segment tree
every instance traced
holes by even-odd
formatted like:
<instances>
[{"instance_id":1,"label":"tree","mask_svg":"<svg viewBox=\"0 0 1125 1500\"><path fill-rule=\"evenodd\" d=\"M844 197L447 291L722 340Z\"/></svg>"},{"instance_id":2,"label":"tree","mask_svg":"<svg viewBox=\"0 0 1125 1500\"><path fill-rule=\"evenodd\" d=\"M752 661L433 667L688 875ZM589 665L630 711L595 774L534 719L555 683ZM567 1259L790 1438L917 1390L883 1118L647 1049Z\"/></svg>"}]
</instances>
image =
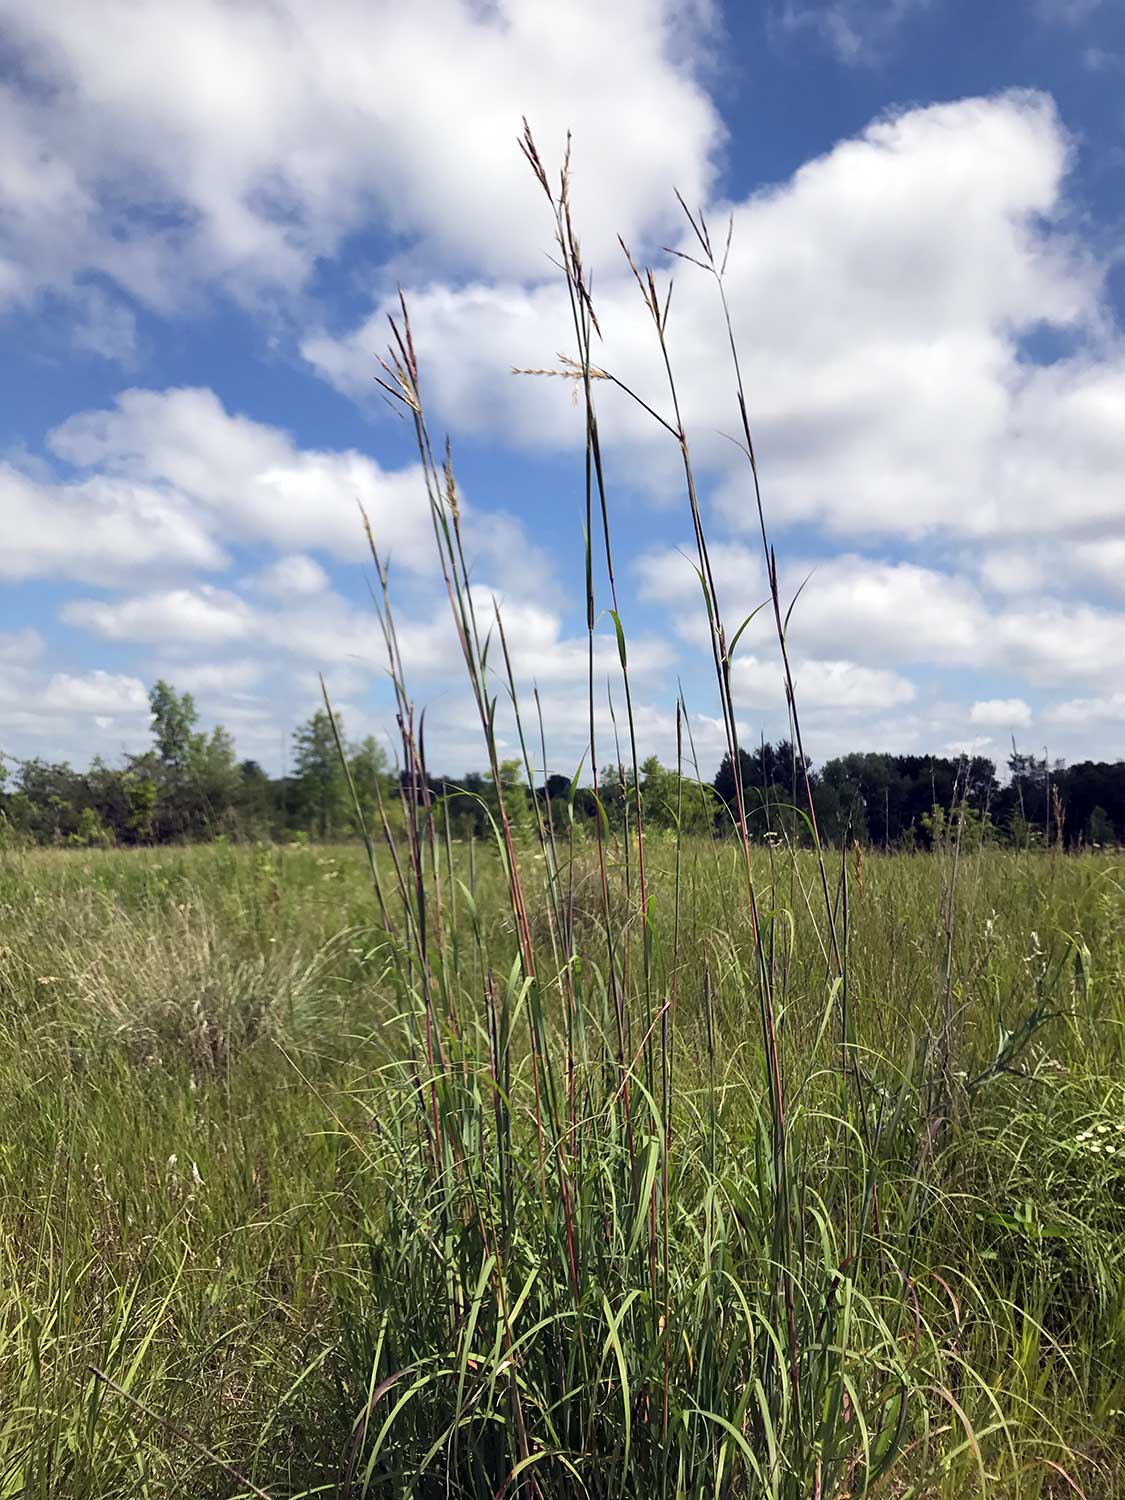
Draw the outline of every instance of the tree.
<instances>
[{"instance_id":1,"label":"tree","mask_svg":"<svg viewBox=\"0 0 1125 1500\"><path fill-rule=\"evenodd\" d=\"M283 783L274 783L256 760L246 759L237 766L238 781L235 798L240 823L244 830L256 837L276 832L279 819L279 799L276 792Z\"/></svg>"},{"instance_id":2,"label":"tree","mask_svg":"<svg viewBox=\"0 0 1125 1500\"><path fill-rule=\"evenodd\" d=\"M126 827L138 842L149 842L153 835L158 795L157 784L151 776L133 774L127 778L127 797L129 810Z\"/></svg>"},{"instance_id":3,"label":"tree","mask_svg":"<svg viewBox=\"0 0 1125 1500\"><path fill-rule=\"evenodd\" d=\"M155 764L151 771L158 788L155 825L159 838L194 838L230 831L236 820L235 807L240 786L233 738L222 725L215 726L210 733L197 730L198 712L191 693L178 694L166 680L159 679L149 695Z\"/></svg>"},{"instance_id":4,"label":"tree","mask_svg":"<svg viewBox=\"0 0 1125 1500\"><path fill-rule=\"evenodd\" d=\"M1011 778L1007 794L1001 801L1001 814L1012 842L1022 847L1053 838L1051 786L1064 774L1063 762L1020 752L1014 747L1008 762Z\"/></svg>"},{"instance_id":5,"label":"tree","mask_svg":"<svg viewBox=\"0 0 1125 1500\"><path fill-rule=\"evenodd\" d=\"M199 734L194 738L185 774L188 811L183 820L184 831L194 836L201 836L209 832L237 832L237 806L241 783L233 738L223 725L216 725L210 735Z\"/></svg>"},{"instance_id":6,"label":"tree","mask_svg":"<svg viewBox=\"0 0 1125 1500\"><path fill-rule=\"evenodd\" d=\"M929 813L923 814L919 821L932 849L957 846L965 853L979 850L982 845L993 841L995 832L988 810L980 812L966 801L960 801L949 813L942 805L934 804Z\"/></svg>"},{"instance_id":7,"label":"tree","mask_svg":"<svg viewBox=\"0 0 1125 1500\"><path fill-rule=\"evenodd\" d=\"M675 770L663 767L656 757L652 755L643 763L640 793L642 811L646 828L678 828L685 834L704 834L713 829L718 808L716 794L711 786L683 776Z\"/></svg>"},{"instance_id":8,"label":"tree","mask_svg":"<svg viewBox=\"0 0 1125 1500\"><path fill-rule=\"evenodd\" d=\"M714 790L725 805L734 813L737 807L738 789L740 782L744 796L746 787L753 784L753 762L745 750L739 748L738 755L740 775L736 780L731 756L728 751L724 756L713 782Z\"/></svg>"},{"instance_id":9,"label":"tree","mask_svg":"<svg viewBox=\"0 0 1125 1500\"><path fill-rule=\"evenodd\" d=\"M318 833L322 840L334 832L345 816L347 800L347 788L331 720L325 710L318 710L293 735L294 751L295 789L299 807L314 816ZM337 727L343 742L343 727L337 718Z\"/></svg>"},{"instance_id":10,"label":"tree","mask_svg":"<svg viewBox=\"0 0 1125 1500\"><path fill-rule=\"evenodd\" d=\"M679 778L675 772L662 766L657 757L653 755L647 758L641 765L640 803L645 827L672 827L675 823L678 798Z\"/></svg>"},{"instance_id":11,"label":"tree","mask_svg":"<svg viewBox=\"0 0 1125 1500\"><path fill-rule=\"evenodd\" d=\"M824 765L814 792L818 828L823 841L837 845L850 844L853 839L866 844L870 836L867 813L867 800L864 794L862 773L857 765L858 757L850 756L831 760Z\"/></svg>"},{"instance_id":12,"label":"tree","mask_svg":"<svg viewBox=\"0 0 1125 1500\"><path fill-rule=\"evenodd\" d=\"M981 818L992 808L998 789L993 762L983 757L950 758L865 752L848 754L827 762L813 788L820 833L828 842L846 842L853 838L882 844L884 848L912 847L918 834L932 839L935 806L946 814L963 803Z\"/></svg>"},{"instance_id":13,"label":"tree","mask_svg":"<svg viewBox=\"0 0 1125 1500\"><path fill-rule=\"evenodd\" d=\"M599 780L598 796L608 822L613 829L622 832L627 825L631 827L636 822L633 776L632 770L621 763L605 765Z\"/></svg>"},{"instance_id":14,"label":"tree","mask_svg":"<svg viewBox=\"0 0 1125 1500\"><path fill-rule=\"evenodd\" d=\"M1099 805L1095 805L1087 819L1086 838L1091 845L1098 847L1112 846L1116 841L1116 831L1105 809Z\"/></svg>"},{"instance_id":15,"label":"tree","mask_svg":"<svg viewBox=\"0 0 1125 1500\"><path fill-rule=\"evenodd\" d=\"M527 785L523 778L522 764L517 758L502 761L498 768L498 788L490 788L491 798L495 816L497 789L506 815L513 840L517 843L531 838L535 830L535 819Z\"/></svg>"},{"instance_id":16,"label":"tree","mask_svg":"<svg viewBox=\"0 0 1125 1500\"><path fill-rule=\"evenodd\" d=\"M199 715L190 692L178 696L167 680L159 679L154 685L149 695L152 734L161 764L168 769L183 770L187 768L197 744L194 729Z\"/></svg>"},{"instance_id":17,"label":"tree","mask_svg":"<svg viewBox=\"0 0 1125 1500\"><path fill-rule=\"evenodd\" d=\"M371 828L380 800L385 802L391 783L387 770L388 759L386 751L374 736L370 735L349 751L348 766L365 827Z\"/></svg>"},{"instance_id":18,"label":"tree","mask_svg":"<svg viewBox=\"0 0 1125 1500\"><path fill-rule=\"evenodd\" d=\"M106 827L94 808L87 806L82 809L76 829L69 835L69 841L81 847L110 847L114 842L112 831Z\"/></svg>"},{"instance_id":19,"label":"tree","mask_svg":"<svg viewBox=\"0 0 1125 1500\"><path fill-rule=\"evenodd\" d=\"M53 843L66 840L77 828L82 798L81 779L68 764L34 758L20 764L16 778L16 789L9 803L9 815L14 827L38 843Z\"/></svg>"},{"instance_id":20,"label":"tree","mask_svg":"<svg viewBox=\"0 0 1125 1500\"><path fill-rule=\"evenodd\" d=\"M738 752L739 777L737 782L729 752L724 757L713 783L714 791L728 809L727 827L737 815L739 784L749 832L753 838L764 838L767 832L784 828L792 839L799 840L805 835L804 822L794 808L806 809L804 782L806 768L811 773L811 760L802 764L790 740L781 740L775 745L763 741L752 753L740 748Z\"/></svg>"},{"instance_id":21,"label":"tree","mask_svg":"<svg viewBox=\"0 0 1125 1500\"><path fill-rule=\"evenodd\" d=\"M490 786L480 772L470 772L456 779L443 780L439 785L439 794L444 800L451 831L456 836L462 838L484 836L488 830L486 808L490 806Z\"/></svg>"}]
</instances>

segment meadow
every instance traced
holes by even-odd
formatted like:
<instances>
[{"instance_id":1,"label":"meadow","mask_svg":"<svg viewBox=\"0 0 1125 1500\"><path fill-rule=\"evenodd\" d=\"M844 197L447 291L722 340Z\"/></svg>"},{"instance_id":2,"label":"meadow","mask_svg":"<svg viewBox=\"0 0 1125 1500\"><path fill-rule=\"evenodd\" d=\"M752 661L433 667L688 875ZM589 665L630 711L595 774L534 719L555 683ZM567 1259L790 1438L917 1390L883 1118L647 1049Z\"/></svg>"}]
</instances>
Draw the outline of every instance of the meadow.
<instances>
[{"instance_id":1,"label":"meadow","mask_svg":"<svg viewBox=\"0 0 1125 1500\"><path fill-rule=\"evenodd\" d=\"M847 899L847 1045L812 853L753 850L763 942L741 918L742 855L730 840L651 838L647 842L648 910L629 910L629 846L611 839L604 860L617 951L607 958L600 862L592 840L557 852L562 887L529 849L523 903L545 963L562 888L577 956L529 993L503 858L495 850L440 843L421 851L432 915L430 1000L379 915L366 854L358 845L6 854L0 867L0 1229L6 1270L0 1295L0 1496L418 1495L1121 1495L1125 1490L1125 867L1119 857L997 852L849 856L832 871ZM773 977L785 1137L779 1154L754 970L762 950Z\"/></svg>"}]
</instances>

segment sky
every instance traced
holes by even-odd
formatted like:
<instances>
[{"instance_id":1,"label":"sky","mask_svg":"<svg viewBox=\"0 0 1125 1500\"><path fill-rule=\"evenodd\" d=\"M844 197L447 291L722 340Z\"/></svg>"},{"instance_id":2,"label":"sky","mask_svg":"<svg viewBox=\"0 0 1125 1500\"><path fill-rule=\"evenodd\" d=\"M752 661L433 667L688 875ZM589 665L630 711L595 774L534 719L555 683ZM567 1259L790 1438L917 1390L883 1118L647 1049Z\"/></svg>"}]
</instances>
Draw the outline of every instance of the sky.
<instances>
[{"instance_id":1,"label":"sky","mask_svg":"<svg viewBox=\"0 0 1125 1500\"><path fill-rule=\"evenodd\" d=\"M788 634L807 750L816 763L850 749L1007 756L1012 742L1071 761L1125 754L1125 0L715 0L180 0L0 0L0 341L0 753L112 762L148 743L147 690L163 675L271 772L286 766L293 729L317 707L321 671L349 732L394 742L393 715L357 500L389 561L411 698L426 711L430 768L454 775L485 764L443 591L411 431L375 381L400 285L410 309L431 428L451 439L480 604L499 601L521 691L540 690L550 772L573 773L586 745L583 418L568 380L513 375L575 353L548 205L516 147L524 115L553 171L571 131L573 209L603 334L594 358L663 414L670 397L651 326L616 236L673 291L667 334L725 618L740 622L767 593L731 370L713 280L670 252L694 247L676 192L731 244L725 277L782 591L797 600ZM678 451L667 431L617 388L596 390L640 753L674 757L676 694L683 688L701 773L712 775L723 742ZM739 640L733 682L743 738L784 734L787 710L766 610ZM622 696L604 567L599 566L596 664L602 762ZM516 744L501 706L503 749Z\"/></svg>"}]
</instances>

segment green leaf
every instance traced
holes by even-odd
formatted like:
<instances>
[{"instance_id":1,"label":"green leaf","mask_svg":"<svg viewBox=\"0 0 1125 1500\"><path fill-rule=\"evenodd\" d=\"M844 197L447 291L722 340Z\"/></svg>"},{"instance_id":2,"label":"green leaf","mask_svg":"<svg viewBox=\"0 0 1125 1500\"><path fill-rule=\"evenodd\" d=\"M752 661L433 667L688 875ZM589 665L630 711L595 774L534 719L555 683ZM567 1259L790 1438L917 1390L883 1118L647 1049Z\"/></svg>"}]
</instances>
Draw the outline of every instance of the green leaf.
<instances>
[{"instance_id":1,"label":"green leaf","mask_svg":"<svg viewBox=\"0 0 1125 1500\"><path fill-rule=\"evenodd\" d=\"M627 671L627 661L625 637L621 621L616 611L610 609L609 613L614 622L616 633L620 661L623 671Z\"/></svg>"}]
</instances>

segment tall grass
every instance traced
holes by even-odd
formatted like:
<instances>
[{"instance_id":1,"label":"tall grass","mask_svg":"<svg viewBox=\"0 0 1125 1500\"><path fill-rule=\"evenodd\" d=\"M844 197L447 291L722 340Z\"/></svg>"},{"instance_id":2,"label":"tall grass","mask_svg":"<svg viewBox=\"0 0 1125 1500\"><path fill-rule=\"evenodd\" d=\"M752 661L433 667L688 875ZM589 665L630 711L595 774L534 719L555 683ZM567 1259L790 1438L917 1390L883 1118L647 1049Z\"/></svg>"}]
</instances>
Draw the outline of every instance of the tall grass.
<instances>
[{"instance_id":1,"label":"tall grass","mask_svg":"<svg viewBox=\"0 0 1125 1500\"><path fill-rule=\"evenodd\" d=\"M7 855L0 872L4 933L0 1113L0 1386L0 1495L234 1495L235 1482L88 1372L94 1365L273 1495L391 1493L498 1487L526 1453L543 1494L592 1492L645 1487L671 1454L670 1492L754 1493L761 1486L729 1420L769 1476L770 1442L787 1465L799 1415L786 1401L788 1336L778 1335L769 1130L749 922L730 913L745 873L734 843L650 841L650 965L661 998L678 979L667 1096L633 1067L630 1158L604 952L597 847L576 847L561 881L574 936L576 1015L556 993L545 1001L564 1126L577 1296L550 1128L544 1124L542 1192L528 1004L501 858L454 846L442 920L457 1039L445 1019L430 1072L412 1058L392 945L363 888L366 858L356 849ZM863 1429L879 1379L905 1382L904 1429L878 1494L963 1495L988 1494L1072 1494L1057 1464L1091 1497L1123 1493L1125 1097L1122 1041L1125 902L1119 862L982 852L963 859L953 960L966 1081L986 1073L1029 1006L1061 1012L1010 1065L979 1084L951 1127L934 1133L915 1040L938 1022L945 992L942 867L929 856L866 856L850 895L848 959L872 1114L880 1112L879 1223L858 1276L838 1262L864 1158L840 1152L839 1049L825 1018L824 955L810 922L786 917L791 871L756 847L751 860L784 982L781 1058L820 1058L787 1096L807 1225L795 1297L799 1339L813 1289L837 1273L850 1320L829 1354L849 1381L839 1465L848 1494L862 1489ZM525 890L536 936L548 949L552 875L532 847ZM611 902L623 902L623 850L606 843ZM814 856L796 853L795 888L817 888ZM430 1083L437 1087L442 1156L434 1167ZM908 1277L906 1305L883 1245ZM228 1044L199 1046L203 1028Z\"/></svg>"},{"instance_id":2,"label":"tall grass","mask_svg":"<svg viewBox=\"0 0 1125 1500\"><path fill-rule=\"evenodd\" d=\"M947 916L943 1027L921 1027L909 1055L892 1060L860 1046L850 990L848 864L830 878L808 782L776 557L770 545L737 349L728 315L733 379L766 561L781 670L804 782L816 878L799 918L812 926L825 962L794 987L792 908L761 904L744 806L735 808L742 891L691 969L693 1014L704 1026L689 1068L683 1038L683 839L675 840L671 934L661 933L639 797L611 860L606 820L595 821L591 929L581 935L573 916L576 857L537 816L539 880L499 798L493 829L516 945L510 967L502 967L475 929L474 891L462 892L474 931L475 985L443 911L443 871L433 831L441 812L413 791L429 784L380 561L381 613L410 782L404 800L406 853L390 848L405 938L395 976L415 1047L402 1069L400 1106L381 1122L377 1174L401 1173L404 1191L380 1241L398 1291L350 1472L400 1489L453 1484L465 1492L829 1495L873 1489L910 1447L917 1469L931 1462L935 1393L945 1400L984 1476L982 1440L1008 1428L998 1406L980 1433L957 1397L961 1373L933 1336L914 1282L917 1245L945 1189L935 1162L955 1114L986 1079L1011 1067L1049 1013L1034 1008L987 1066L958 1079L952 1064L953 917ZM679 451L729 755L738 763L738 732L729 639L717 592L667 335L670 299L629 256L666 382L669 417L593 362L598 320L571 215L568 161L554 187L529 131L521 148L550 205L579 358L567 365L585 414L589 763L597 795L594 548L600 538L619 653L628 755L639 780L626 631L617 592L594 386L607 381L644 406ZM530 780L535 782L501 617L483 621L468 571L452 457L436 458L405 302L381 382L412 418L445 585L494 783L501 784L496 701L506 689ZM716 1002L732 990L742 1015L756 1008L760 1045L729 1050L716 1023ZM704 220L688 216L726 312L722 273ZM951 915L959 849L948 889Z\"/></svg>"},{"instance_id":3,"label":"tall grass","mask_svg":"<svg viewBox=\"0 0 1125 1500\"><path fill-rule=\"evenodd\" d=\"M358 850L6 857L0 876L4 914L0 1225L7 1272L0 1300L0 1497L232 1494L387 1496L897 1497L1124 1493L1125 1299L1124 883L1114 861L946 850L935 856L848 856L822 848L806 783L807 848L762 849L737 804L729 837L654 836L631 797L624 827L557 828L538 803L529 828L496 795L487 848L458 845L427 776L423 727L403 666L387 564L369 530L381 628L401 736L401 807L382 806ZM727 622L717 595L669 336L669 301L651 271L632 266L651 322L662 397L630 391L592 359L600 329L571 214L567 164L555 184L528 134L523 151L550 205L577 354L569 366L585 428L588 775L598 796L604 767L594 655L605 620L618 641L621 719L609 759L638 768L627 615L618 594L596 396L603 388L645 405L681 471L728 750L738 762L732 659L748 622ZM432 436L405 303L382 375L414 426L439 565L494 784L502 784L499 722L510 721L532 786L549 760L538 696L523 701L500 611L472 586L453 458ZM732 332L727 353L770 584L769 607L802 775L805 762L782 592ZM723 296L723 259L697 215L698 263ZM679 769L691 763L691 721L678 705Z\"/></svg>"}]
</instances>

